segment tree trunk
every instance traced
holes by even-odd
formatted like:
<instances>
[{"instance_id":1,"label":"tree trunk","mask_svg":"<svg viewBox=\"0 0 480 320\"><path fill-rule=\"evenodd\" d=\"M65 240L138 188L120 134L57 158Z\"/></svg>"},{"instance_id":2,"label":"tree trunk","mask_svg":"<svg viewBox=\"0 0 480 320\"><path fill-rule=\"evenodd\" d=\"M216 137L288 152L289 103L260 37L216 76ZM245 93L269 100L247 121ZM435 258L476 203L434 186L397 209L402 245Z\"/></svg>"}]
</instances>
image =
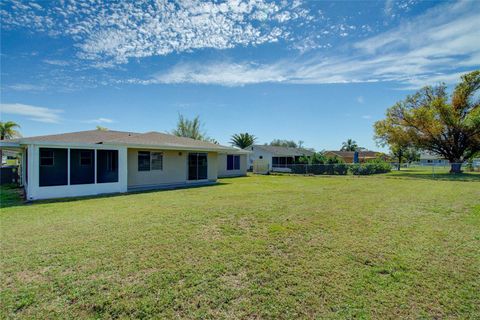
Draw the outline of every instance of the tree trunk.
<instances>
[{"instance_id":1,"label":"tree trunk","mask_svg":"<svg viewBox=\"0 0 480 320\"><path fill-rule=\"evenodd\" d=\"M462 165L460 160L453 160L455 161L451 161L451 168L450 173L457 174L462 173L461 166Z\"/></svg>"}]
</instances>

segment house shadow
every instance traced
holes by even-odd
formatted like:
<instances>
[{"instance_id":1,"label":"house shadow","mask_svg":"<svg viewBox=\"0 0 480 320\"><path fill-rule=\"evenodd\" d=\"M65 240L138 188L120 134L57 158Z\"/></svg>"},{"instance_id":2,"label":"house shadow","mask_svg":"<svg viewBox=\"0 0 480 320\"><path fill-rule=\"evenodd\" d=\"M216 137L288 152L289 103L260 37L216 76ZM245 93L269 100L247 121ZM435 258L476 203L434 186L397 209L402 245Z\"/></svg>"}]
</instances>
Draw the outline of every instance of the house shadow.
<instances>
[{"instance_id":1,"label":"house shadow","mask_svg":"<svg viewBox=\"0 0 480 320\"><path fill-rule=\"evenodd\" d=\"M9 203L1 203L0 208L5 208L14 206L31 205L37 205L55 203L65 203L96 199L104 199L127 196L131 195L140 194L144 194L162 192L172 192L185 189L212 188L217 188L225 186L231 184L227 182L222 181L220 182L203 185L179 186L168 188L154 188L146 190L140 190L130 191L122 193L113 193L93 195L87 196L71 197L63 198L47 199L30 201L26 201L19 197L18 201Z\"/></svg>"},{"instance_id":2,"label":"house shadow","mask_svg":"<svg viewBox=\"0 0 480 320\"><path fill-rule=\"evenodd\" d=\"M414 179L433 180L442 181L449 181L472 182L480 182L480 173L474 172L465 172L457 174L453 174L448 172L441 172L437 173L433 172L426 172L424 171L420 172L416 170L403 169L399 171L393 171L386 177L394 179L397 178L401 179L405 178Z\"/></svg>"}]
</instances>

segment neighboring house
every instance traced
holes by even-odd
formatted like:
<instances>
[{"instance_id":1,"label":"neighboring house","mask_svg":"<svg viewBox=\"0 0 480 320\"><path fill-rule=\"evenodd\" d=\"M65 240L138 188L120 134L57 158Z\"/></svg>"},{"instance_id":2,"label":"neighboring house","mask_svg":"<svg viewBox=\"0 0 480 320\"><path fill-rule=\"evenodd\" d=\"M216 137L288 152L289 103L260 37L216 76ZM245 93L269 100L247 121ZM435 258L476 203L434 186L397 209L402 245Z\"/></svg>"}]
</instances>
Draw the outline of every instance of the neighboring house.
<instances>
[{"instance_id":1,"label":"neighboring house","mask_svg":"<svg viewBox=\"0 0 480 320\"><path fill-rule=\"evenodd\" d=\"M301 148L283 147L278 146L260 145L253 145L245 149L251 152L248 157L249 158L248 163L249 167L253 166L253 161L258 160L265 160L268 164L269 170L273 168L286 167L292 164L298 163L300 157L305 156L310 156L314 154L313 151Z\"/></svg>"},{"instance_id":2,"label":"neighboring house","mask_svg":"<svg viewBox=\"0 0 480 320\"><path fill-rule=\"evenodd\" d=\"M150 189L209 184L216 182L217 177L245 175L248 152L207 142L156 132L140 133L94 130L78 132L7 140L0 142L1 149L20 151L22 158L22 179L28 200L101 194Z\"/></svg>"},{"instance_id":3,"label":"neighboring house","mask_svg":"<svg viewBox=\"0 0 480 320\"><path fill-rule=\"evenodd\" d=\"M425 151L420 153L420 165L425 166L449 166L450 164L448 160L441 156L428 152Z\"/></svg>"},{"instance_id":4,"label":"neighboring house","mask_svg":"<svg viewBox=\"0 0 480 320\"><path fill-rule=\"evenodd\" d=\"M335 156L341 159L346 163L354 163L354 158L355 152L353 151L326 151L325 150L324 155L328 157L335 157ZM360 163L362 163L367 161L376 159L378 156L382 155L382 153L374 151L358 151L358 158Z\"/></svg>"}]
</instances>

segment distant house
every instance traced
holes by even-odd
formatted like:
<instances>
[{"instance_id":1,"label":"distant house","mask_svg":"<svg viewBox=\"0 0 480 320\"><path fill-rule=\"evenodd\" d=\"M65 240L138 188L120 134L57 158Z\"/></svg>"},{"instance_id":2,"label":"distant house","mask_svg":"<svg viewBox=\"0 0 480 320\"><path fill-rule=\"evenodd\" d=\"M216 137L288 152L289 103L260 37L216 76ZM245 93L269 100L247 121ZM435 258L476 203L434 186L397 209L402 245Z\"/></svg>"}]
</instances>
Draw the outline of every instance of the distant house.
<instances>
[{"instance_id":1,"label":"distant house","mask_svg":"<svg viewBox=\"0 0 480 320\"><path fill-rule=\"evenodd\" d=\"M253 145L245 149L252 152L248 156L248 163L250 168L253 165L253 161L258 160L263 160L268 163L269 171L273 168L279 168L294 164L299 162L300 157L305 156L310 156L314 154L314 152L310 150L301 148L286 147L265 145Z\"/></svg>"},{"instance_id":2,"label":"distant house","mask_svg":"<svg viewBox=\"0 0 480 320\"><path fill-rule=\"evenodd\" d=\"M420 153L420 165L425 166L449 166L450 164L448 160L441 156L430 152L425 151Z\"/></svg>"},{"instance_id":3,"label":"distant house","mask_svg":"<svg viewBox=\"0 0 480 320\"><path fill-rule=\"evenodd\" d=\"M341 159L346 163L354 163L354 158L355 152L353 151L325 151L324 154L329 157L337 157ZM369 160L373 160L377 158L383 154L381 152L371 151L358 151L358 154L359 162L365 162Z\"/></svg>"},{"instance_id":4,"label":"distant house","mask_svg":"<svg viewBox=\"0 0 480 320\"><path fill-rule=\"evenodd\" d=\"M141 133L94 130L16 139L0 141L1 150L15 150L21 154L21 174L26 195L28 200L89 195L150 189L210 184L216 182L218 177L231 176L240 176L246 174L248 151L236 149L207 142L156 132Z\"/></svg>"}]
</instances>

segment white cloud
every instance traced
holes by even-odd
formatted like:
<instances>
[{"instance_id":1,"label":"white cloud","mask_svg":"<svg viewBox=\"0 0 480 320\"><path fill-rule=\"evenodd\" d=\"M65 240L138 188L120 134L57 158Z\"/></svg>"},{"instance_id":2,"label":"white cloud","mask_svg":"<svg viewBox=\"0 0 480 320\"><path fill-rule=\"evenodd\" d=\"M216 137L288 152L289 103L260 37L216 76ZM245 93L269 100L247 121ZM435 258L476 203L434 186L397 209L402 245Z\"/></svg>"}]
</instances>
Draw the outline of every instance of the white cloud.
<instances>
[{"instance_id":1,"label":"white cloud","mask_svg":"<svg viewBox=\"0 0 480 320\"><path fill-rule=\"evenodd\" d=\"M8 88L9 88L16 91L42 91L46 89L46 87L42 85L38 85L22 83L16 83L18 84L13 84L8 86Z\"/></svg>"},{"instance_id":2,"label":"white cloud","mask_svg":"<svg viewBox=\"0 0 480 320\"><path fill-rule=\"evenodd\" d=\"M93 123L98 124L111 123L115 122L114 120L107 118L96 118L98 119L93 119L85 121L87 123Z\"/></svg>"},{"instance_id":3,"label":"white cloud","mask_svg":"<svg viewBox=\"0 0 480 320\"><path fill-rule=\"evenodd\" d=\"M257 45L286 39L289 35L287 24L292 21L309 19L308 11L300 6L299 0L293 3L286 1L279 2L267 0L249 0L243 1L235 0L224 2L192 0L175 2L159 1L146 3L142 1L98 2L61 2L47 9L33 2L29 5L18 2L6 3L1 10L2 25L6 28L20 27L29 28L33 31L47 33L51 36L67 36L74 40L79 51L78 56L83 59L93 60L97 65L105 66L105 62L112 61L117 64L126 63L131 58L139 58L164 55L175 52L188 52L195 49L206 48L225 49L237 46ZM44 62L54 64L59 61L51 60Z\"/></svg>"},{"instance_id":4,"label":"white cloud","mask_svg":"<svg viewBox=\"0 0 480 320\"><path fill-rule=\"evenodd\" d=\"M357 102L361 104L362 104L366 101L364 101L364 97L363 96L359 96L358 98L357 96Z\"/></svg>"},{"instance_id":5,"label":"white cloud","mask_svg":"<svg viewBox=\"0 0 480 320\"><path fill-rule=\"evenodd\" d=\"M211 84L235 86L257 83L294 83L311 84L391 81L400 82L406 89L417 88L426 84L435 84L442 80L448 83L456 82L461 74L478 68L480 64L480 47L477 42L480 35L480 19L476 9L480 9L480 2L461 2L463 3L448 4L432 10L412 21L406 22L395 29L356 43L352 54L345 56L327 57L318 55L308 59L302 58L281 60L268 64L257 64L249 62L241 62L181 63L148 79L130 79L131 83L151 84L186 83ZM460 66L465 72L458 72Z\"/></svg>"},{"instance_id":6,"label":"white cloud","mask_svg":"<svg viewBox=\"0 0 480 320\"><path fill-rule=\"evenodd\" d=\"M57 123L61 120L60 115L64 111L59 109L53 109L49 108L30 105L14 103L15 104L1 103L0 106L0 114L11 114L25 116L30 120L47 123Z\"/></svg>"},{"instance_id":7,"label":"white cloud","mask_svg":"<svg viewBox=\"0 0 480 320\"><path fill-rule=\"evenodd\" d=\"M368 120L372 118L372 116L370 115L362 115L361 118L364 119Z\"/></svg>"},{"instance_id":8,"label":"white cloud","mask_svg":"<svg viewBox=\"0 0 480 320\"><path fill-rule=\"evenodd\" d=\"M61 66L66 66L70 64L68 61L62 60L46 59L42 62L52 65Z\"/></svg>"}]
</instances>

